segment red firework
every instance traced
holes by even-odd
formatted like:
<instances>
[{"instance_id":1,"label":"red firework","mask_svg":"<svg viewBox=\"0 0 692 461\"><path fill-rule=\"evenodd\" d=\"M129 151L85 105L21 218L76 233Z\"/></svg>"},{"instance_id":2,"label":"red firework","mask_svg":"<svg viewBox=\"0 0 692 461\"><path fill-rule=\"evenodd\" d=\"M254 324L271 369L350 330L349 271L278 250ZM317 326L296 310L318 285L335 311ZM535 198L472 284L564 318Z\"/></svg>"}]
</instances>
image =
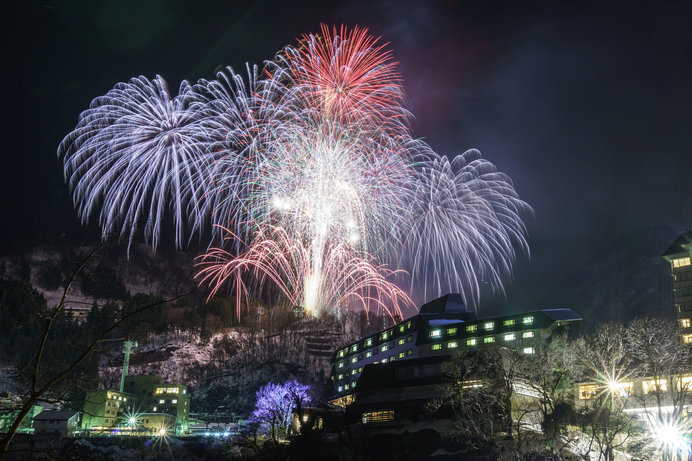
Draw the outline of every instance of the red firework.
<instances>
[{"instance_id":1,"label":"red firework","mask_svg":"<svg viewBox=\"0 0 692 461\"><path fill-rule=\"evenodd\" d=\"M368 35L368 29L356 27L350 30L342 25L339 30L321 25L321 35L304 35L299 47L287 49L287 58L296 84L305 96L309 106L317 109L341 122L362 124L364 120L372 123L373 117L378 125L393 125L406 126L409 114L402 106L404 95L399 74L396 69L398 63L393 60L392 51L385 49L386 44L378 44L379 38Z\"/></svg>"}]
</instances>

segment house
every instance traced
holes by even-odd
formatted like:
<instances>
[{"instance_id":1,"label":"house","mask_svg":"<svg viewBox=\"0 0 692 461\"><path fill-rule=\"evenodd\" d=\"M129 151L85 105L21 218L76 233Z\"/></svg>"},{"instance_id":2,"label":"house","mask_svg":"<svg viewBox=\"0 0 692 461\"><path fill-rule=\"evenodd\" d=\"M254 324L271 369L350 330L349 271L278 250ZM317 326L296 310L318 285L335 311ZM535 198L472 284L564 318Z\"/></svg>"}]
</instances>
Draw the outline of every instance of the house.
<instances>
[{"instance_id":1,"label":"house","mask_svg":"<svg viewBox=\"0 0 692 461\"><path fill-rule=\"evenodd\" d=\"M60 411L44 410L33 418L33 422L35 434L50 434L71 437L78 431L80 414L80 411L70 411L68 410Z\"/></svg>"}]
</instances>

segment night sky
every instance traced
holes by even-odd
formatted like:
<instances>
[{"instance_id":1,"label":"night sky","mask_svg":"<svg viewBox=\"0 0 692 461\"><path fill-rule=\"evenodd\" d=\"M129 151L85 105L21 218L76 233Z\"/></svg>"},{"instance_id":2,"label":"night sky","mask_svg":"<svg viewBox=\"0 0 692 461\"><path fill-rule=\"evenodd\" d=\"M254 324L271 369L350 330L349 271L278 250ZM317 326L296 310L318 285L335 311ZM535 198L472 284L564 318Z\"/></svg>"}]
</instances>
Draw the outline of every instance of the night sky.
<instances>
[{"instance_id":1,"label":"night sky","mask_svg":"<svg viewBox=\"0 0 692 461\"><path fill-rule=\"evenodd\" d=\"M546 293L626 236L656 230L662 238L639 250L659 255L692 221L692 1L593 2L569 7L531 2L526 3L374 1L309 3L296 1L220 2L159 0L94 2L22 1L4 9L4 108L3 165L0 186L3 248L62 235L76 242L98 237L98 230L79 226L56 153L58 143L76 124L78 115L95 98L130 77L163 75L173 93L183 79L213 78L216 71L228 64L240 70L246 61L259 64L304 33L318 31L320 23L365 26L389 43L399 63L414 120L414 136L423 138L439 153L455 155L474 147L511 177L519 193L535 209L535 217L527 217L531 257L520 259L513 283L508 284L507 301L527 305L544 298Z\"/></svg>"}]
</instances>

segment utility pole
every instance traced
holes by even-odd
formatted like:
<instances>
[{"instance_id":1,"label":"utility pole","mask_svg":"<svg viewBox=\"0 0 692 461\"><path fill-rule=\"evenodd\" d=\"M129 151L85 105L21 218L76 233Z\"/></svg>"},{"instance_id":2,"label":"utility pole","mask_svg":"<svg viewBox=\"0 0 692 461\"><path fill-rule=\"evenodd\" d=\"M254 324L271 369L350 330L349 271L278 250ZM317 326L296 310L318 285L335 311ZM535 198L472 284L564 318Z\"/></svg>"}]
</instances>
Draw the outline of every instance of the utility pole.
<instances>
[{"instance_id":1,"label":"utility pole","mask_svg":"<svg viewBox=\"0 0 692 461\"><path fill-rule=\"evenodd\" d=\"M124 345L124 356L122 373L119 391L123 393L124 389L125 379L128 372L129 361L131 352L133 347L137 347L138 343L135 341L125 340Z\"/></svg>"}]
</instances>

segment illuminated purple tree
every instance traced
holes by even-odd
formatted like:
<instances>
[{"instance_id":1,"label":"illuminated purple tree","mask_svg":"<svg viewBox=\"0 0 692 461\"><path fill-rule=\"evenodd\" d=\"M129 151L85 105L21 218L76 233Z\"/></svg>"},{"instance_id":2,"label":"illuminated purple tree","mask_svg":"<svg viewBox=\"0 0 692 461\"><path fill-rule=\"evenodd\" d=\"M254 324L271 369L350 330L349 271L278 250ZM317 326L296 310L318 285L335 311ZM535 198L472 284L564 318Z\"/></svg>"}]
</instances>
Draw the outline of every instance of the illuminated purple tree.
<instances>
[{"instance_id":1,"label":"illuminated purple tree","mask_svg":"<svg viewBox=\"0 0 692 461\"><path fill-rule=\"evenodd\" d=\"M292 412L295 407L300 408L311 401L309 392L310 388L308 385L299 383L295 380L291 380L283 383L268 383L260 388L256 394L257 400L255 408L252 414L252 420L262 425L268 425L271 431L272 439L276 440L277 430L280 435L286 435L291 421Z\"/></svg>"}]
</instances>

